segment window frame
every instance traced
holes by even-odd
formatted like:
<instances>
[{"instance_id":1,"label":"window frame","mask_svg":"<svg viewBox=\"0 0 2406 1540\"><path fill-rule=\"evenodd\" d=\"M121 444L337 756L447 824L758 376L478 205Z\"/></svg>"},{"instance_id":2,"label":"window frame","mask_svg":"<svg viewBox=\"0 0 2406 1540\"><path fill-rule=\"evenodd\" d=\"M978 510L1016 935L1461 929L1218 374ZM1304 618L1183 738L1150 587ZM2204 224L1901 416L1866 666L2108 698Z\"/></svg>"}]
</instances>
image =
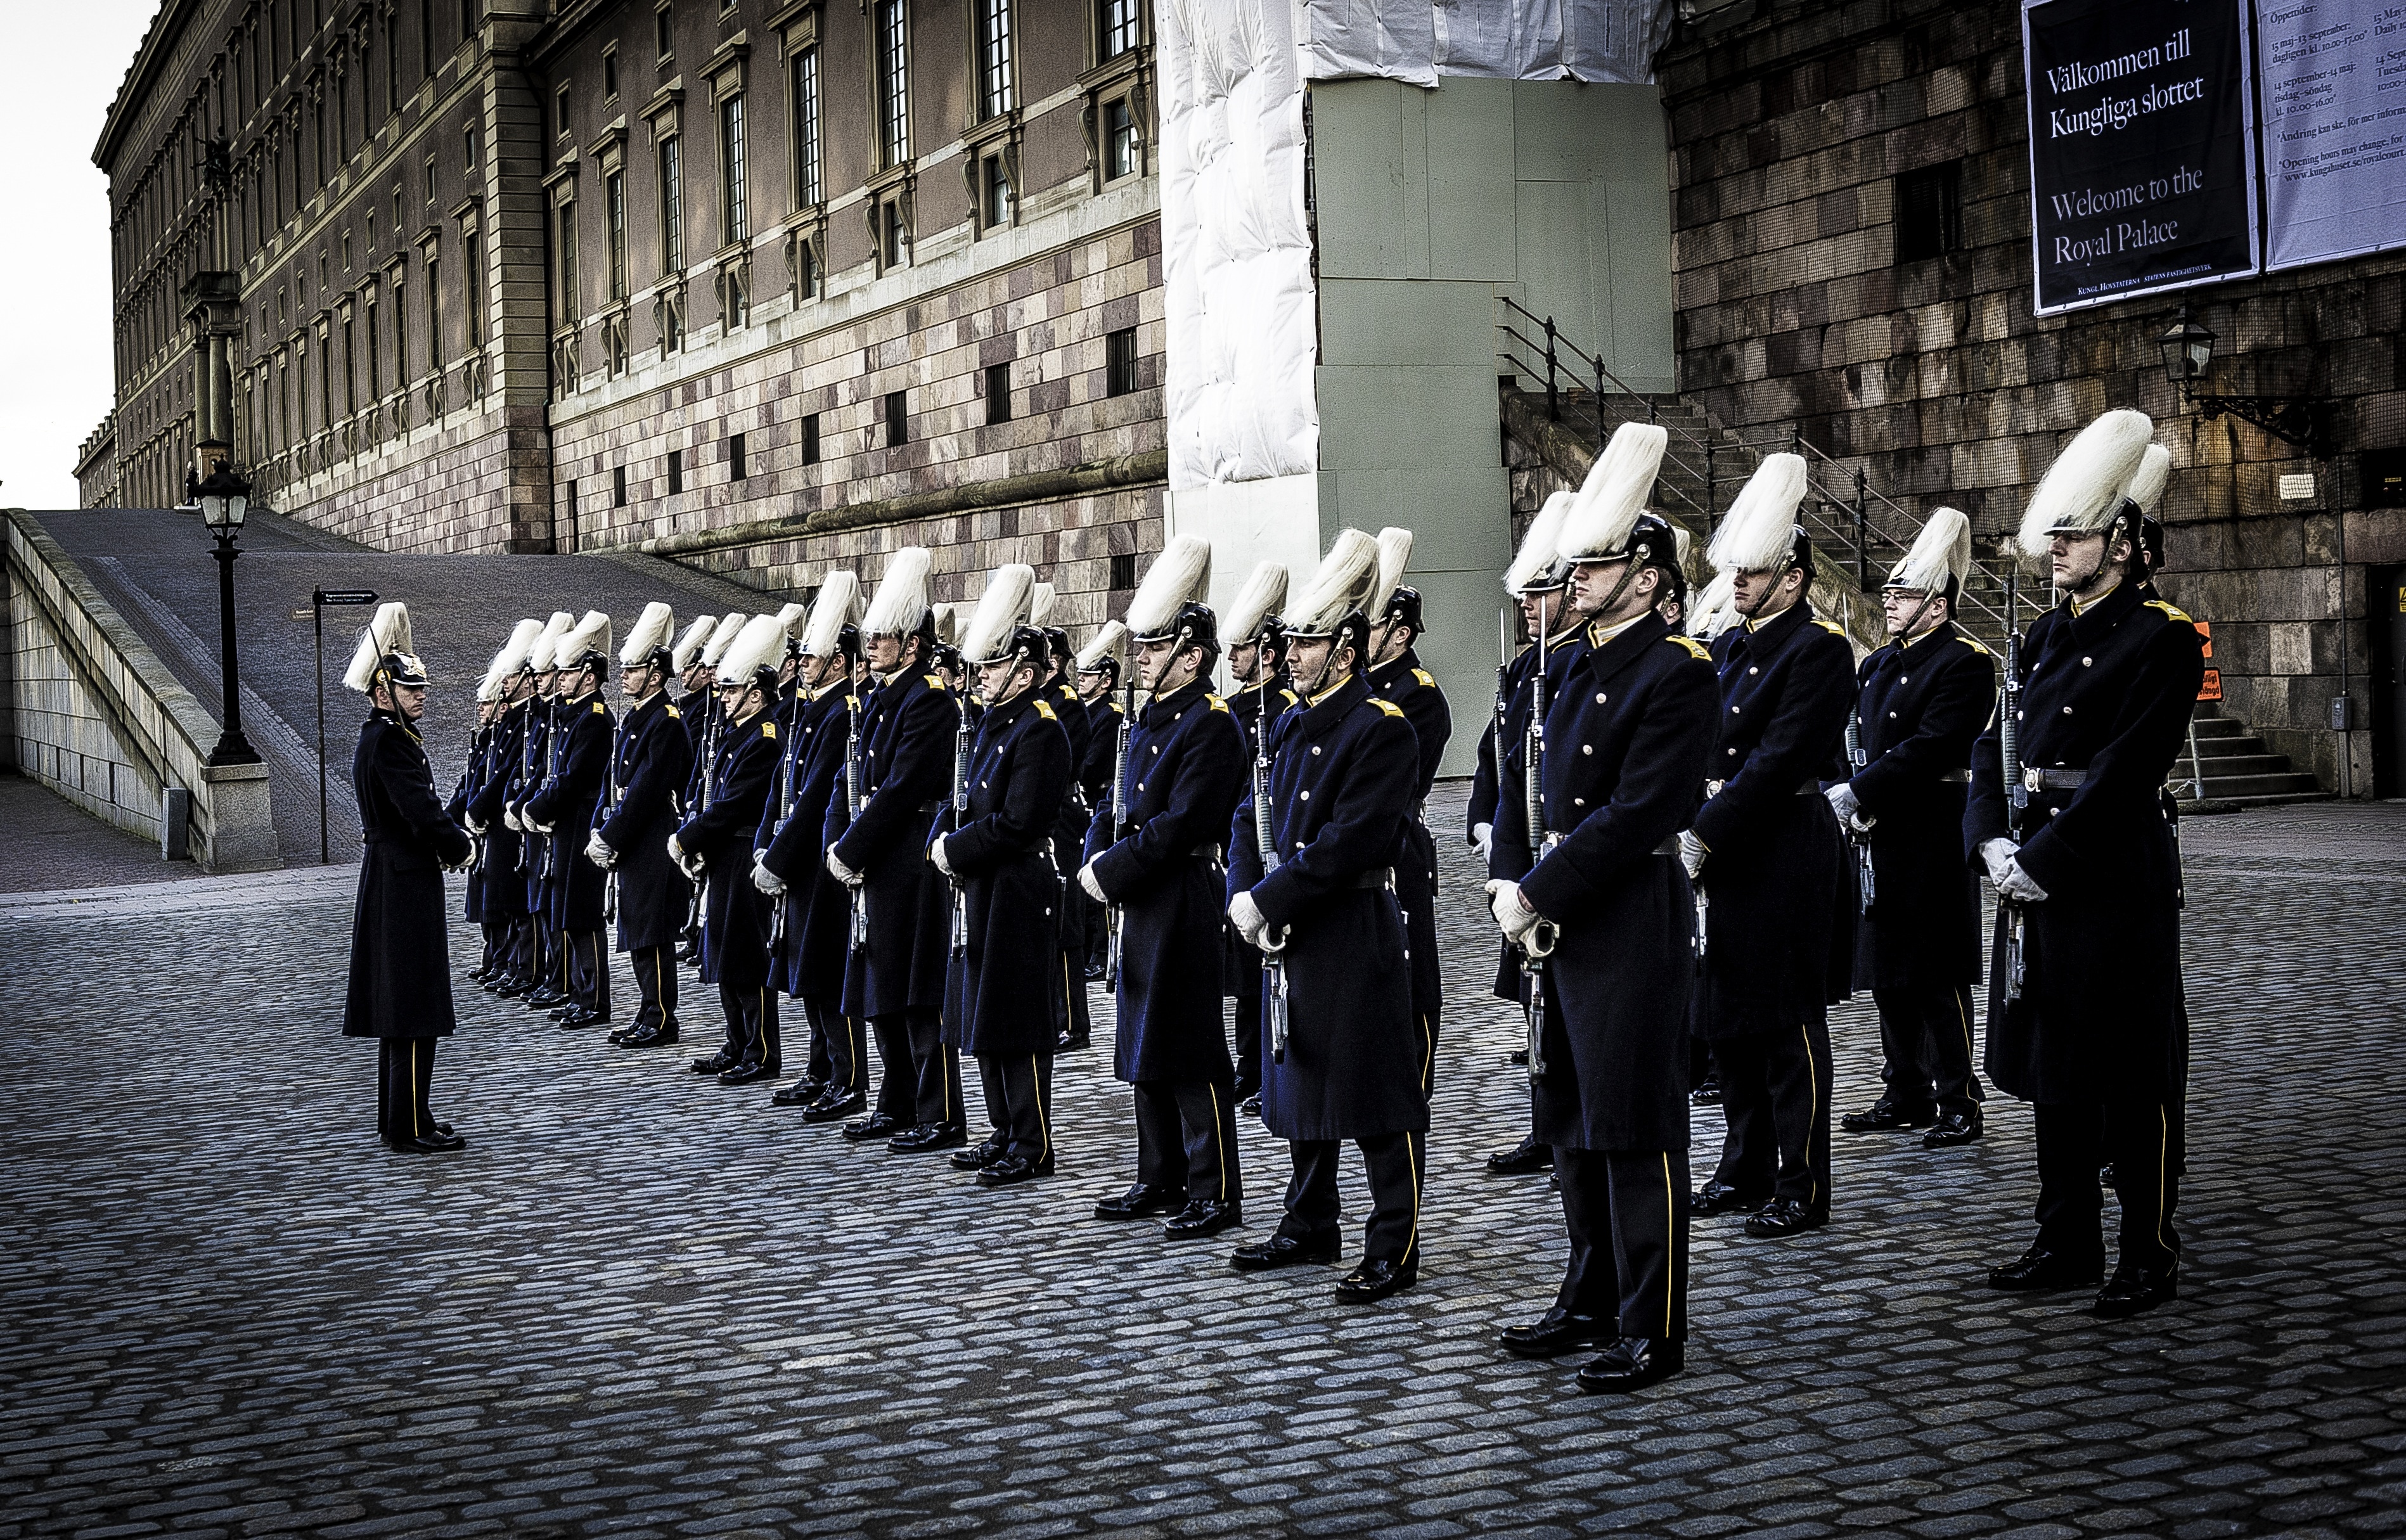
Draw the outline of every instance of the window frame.
<instances>
[{"instance_id":1,"label":"window frame","mask_svg":"<svg viewBox=\"0 0 2406 1540\"><path fill-rule=\"evenodd\" d=\"M870 50L874 138L881 170L892 170L911 161L910 94L910 22L908 0L872 0Z\"/></svg>"}]
</instances>

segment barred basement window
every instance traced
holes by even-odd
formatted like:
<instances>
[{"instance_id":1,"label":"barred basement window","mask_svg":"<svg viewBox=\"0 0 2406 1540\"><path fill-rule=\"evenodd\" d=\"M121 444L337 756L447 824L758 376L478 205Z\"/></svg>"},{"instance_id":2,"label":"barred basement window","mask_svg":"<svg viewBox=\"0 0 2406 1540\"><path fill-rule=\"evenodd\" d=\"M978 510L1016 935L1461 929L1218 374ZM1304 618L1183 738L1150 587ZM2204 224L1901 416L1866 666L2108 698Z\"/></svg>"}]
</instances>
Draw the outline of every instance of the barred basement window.
<instances>
[{"instance_id":1,"label":"barred basement window","mask_svg":"<svg viewBox=\"0 0 2406 1540\"><path fill-rule=\"evenodd\" d=\"M1009 422L1012 418L1008 363L996 363L984 369L985 420L988 425Z\"/></svg>"},{"instance_id":2,"label":"barred basement window","mask_svg":"<svg viewBox=\"0 0 2406 1540\"><path fill-rule=\"evenodd\" d=\"M730 481L741 482L747 478L747 471L745 435L739 432L729 435L729 459Z\"/></svg>"},{"instance_id":3,"label":"barred basement window","mask_svg":"<svg viewBox=\"0 0 2406 1540\"><path fill-rule=\"evenodd\" d=\"M1134 589L1137 581L1135 570L1136 557L1131 553L1114 555L1110 558L1110 569L1109 586L1114 590Z\"/></svg>"},{"instance_id":4,"label":"barred basement window","mask_svg":"<svg viewBox=\"0 0 2406 1540\"><path fill-rule=\"evenodd\" d=\"M897 390L886 394L885 398L885 417L888 446L900 446L909 441L906 391Z\"/></svg>"},{"instance_id":5,"label":"barred basement window","mask_svg":"<svg viewBox=\"0 0 2406 1540\"><path fill-rule=\"evenodd\" d=\"M1136 389L1136 334L1133 326L1108 333L1106 337L1106 396L1116 397L1131 393Z\"/></svg>"},{"instance_id":6,"label":"barred basement window","mask_svg":"<svg viewBox=\"0 0 2406 1540\"><path fill-rule=\"evenodd\" d=\"M684 489L683 468L683 453L681 449L672 449L667 452L667 466L668 492L672 495L681 493Z\"/></svg>"},{"instance_id":7,"label":"barred basement window","mask_svg":"<svg viewBox=\"0 0 2406 1540\"><path fill-rule=\"evenodd\" d=\"M816 464L821 460L820 414L814 412L802 417L800 428L800 447L801 462L806 465Z\"/></svg>"},{"instance_id":8,"label":"barred basement window","mask_svg":"<svg viewBox=\"0 0 2406 1540\"><path fill-rule=\"evenodd\" d=\"M1961 212L1961 161L1956 160L1904 173L1895 179L1895 261L1904 262L1939 256L1962 248Z\"/></svg>"},{"instance_id":9,"label":"barred basement window","mask_svg":"<svg viewBox=\"0 0 2406 1540\"><path fill-rule=\"evenodd\" d=\"M627 470L623 465L613 468L613 507L623 507L627 505L628 492Z\"/></svg>"}]
</instances>

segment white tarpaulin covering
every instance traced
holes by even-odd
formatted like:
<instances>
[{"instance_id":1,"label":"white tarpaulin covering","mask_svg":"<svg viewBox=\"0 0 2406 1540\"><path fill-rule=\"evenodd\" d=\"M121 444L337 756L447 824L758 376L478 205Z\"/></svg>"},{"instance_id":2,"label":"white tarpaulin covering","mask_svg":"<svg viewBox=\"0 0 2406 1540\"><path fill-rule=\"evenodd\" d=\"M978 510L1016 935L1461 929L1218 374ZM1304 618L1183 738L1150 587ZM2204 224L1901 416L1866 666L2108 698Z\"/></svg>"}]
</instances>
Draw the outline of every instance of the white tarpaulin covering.
<instances>
[{"instance_id":1,"label":"white tarpaulin covering","mask_svg":"<svg viewBox=\"0 0 2406 1540\"><path fill-rule=\"evenodd\" d=\"M1304 205L1303 94L1288 0L1159 0L1157 11L1167 342L1169 486L1176 489L1304 473L1317 470L1318 425L1313 381L1317 327L1310 247Z\"/></svg>"},{"instance_id":2,"label":"white tarpaulin covering","mask_svg":"<svg viewBox=\"0 0 2406 1540\"><path fill-rule=\"evenodd\" d=\"M1292 0L1309 79L1375 77L1436 87L1442 76L1637 84L1651 83L1653 57L1667 35L1672 17L1671 0Z\"/></svg>"}]
</instances>

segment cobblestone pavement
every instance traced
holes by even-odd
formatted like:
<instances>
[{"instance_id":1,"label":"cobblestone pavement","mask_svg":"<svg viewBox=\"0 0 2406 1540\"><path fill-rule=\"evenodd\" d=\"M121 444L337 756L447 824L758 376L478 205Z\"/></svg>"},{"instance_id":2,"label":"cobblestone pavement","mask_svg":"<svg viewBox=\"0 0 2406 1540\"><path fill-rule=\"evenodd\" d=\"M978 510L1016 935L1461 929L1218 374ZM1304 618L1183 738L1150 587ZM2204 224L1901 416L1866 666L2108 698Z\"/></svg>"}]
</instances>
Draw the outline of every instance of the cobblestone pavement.
<instances>
[{"instance_id":1,"label":"cobblestone pavement","mask_svg":"<svg viewBox=\"0 0 2406 1540\"><path fill-rule=\"evenodd\" d=\"M1550 1294L1564 1249L1543 1178L1493 1180L1479 1163L1525 1125L1509 1011L1479 995L1489 946L1462 862L1448 870L1449 999L1418 1290L1366 1311L1332 1305L1324 1271L1241 1279L1224 1264L1231 1236L1184 1248L1084 1213L1130 1174L1127 1098L1098 1053L1065 1060L1055 1080L1062 1175L993 1194L926 1159L873 1154L684 1070L684 1053L621 1053L466 989L463 1033L443 1051L437 1103L474 1141L449 1160L389 1156L371 1137L371 1051L336 1038L350 879L338 869L0 899L9 1028L0 1039L0 1533L674 1535L1459 1534L2364 1535L2406 1531L2406 1285L2398 1264L2401 1206L2406 807L2312 807L2191 822L2189 939L2196 1051L2184 1299L2135 1322L2098 1323L2073 1300L1992 1295L1978 1274L2025 1243L2032 1188L2028 1110L1992 1101L1988 1139L1955 1153L1840 1135L1834 1227L1795 1242L1747 1242L1727 1219L1699 1225L1690 1373L1625 1402L1576 1396L1573 1368L1510 1361L1491 1338ZM1853 1007L1837 1024L1840 1109L1875 1094L1875 1034ZM1242 1138L1255 1236L1275 1220L1284 1151L1251 1123ZM687 1024L706 1030L716 1012L688 985ZM1720 1131L1707 1111L1694 1120L1700 1164Z\"/></svg>"}]
</instances>

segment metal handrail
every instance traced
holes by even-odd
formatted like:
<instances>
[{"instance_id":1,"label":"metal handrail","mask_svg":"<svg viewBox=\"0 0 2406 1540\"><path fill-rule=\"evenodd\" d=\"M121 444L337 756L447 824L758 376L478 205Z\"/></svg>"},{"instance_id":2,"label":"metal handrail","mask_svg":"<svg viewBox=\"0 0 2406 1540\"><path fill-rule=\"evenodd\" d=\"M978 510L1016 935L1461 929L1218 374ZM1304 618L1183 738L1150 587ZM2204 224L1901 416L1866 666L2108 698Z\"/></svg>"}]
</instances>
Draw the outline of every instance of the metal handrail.
<instances>
[{"instance_id":1,"label":"metal handrail","mask_svg":"<svg viewBox=\"0 0 2406 1540\"><path fill-rule=\"evenodd\" d=\"M1616 394L1647 401L1647 421L1665 427L1672 439L1663 460L1705 485L1704 504L1677 487L1658 485L1658 490L1697 513L1707 538L1718 516L1719 453L1733 448L1748 456L1747 474L1759 466L1764 452L1719 421L1702 403L1691 403L1706 423L1711 436L1701 436L1676 423L1661 424L1655 394L1629 388L1602 360L1564 337L1551 317L1538 317L1507 295L1498 295L1500 304L1540 333L1532 337L1507 317L1496 322L1505 342L1498 353L1532 375L1544 374L1549 417L1561 421L1564 375L1572 392L1592 392L1597 420L1596 450L1600 453L1613 427L1603 405L1606 395ZM1851 549L1858 580L1867 591L1871 588L1874 547L1893 548L1901 558L1924 522L1903 505L1870 487L1864 465L1848 466L1804 438L1800 428L1792 428L1783 447L1807 461L1808 509L1800 511L1807 526ZM2005 629L2003 610L1971 591L1968 582L1958 599L1958 608L1983 616L2001 635ZM1870 517L1874 502L1907 523L1908 533L1900 539ZM1974 555L1971 574L2002 590L2003 579ZM1851 487L1833 492L1816 462L1827 472L1851 475ZM1851 517L1843 526L1821 511L1829 505L1847 509ZM1578 365L1575 371L1562 360L1564 353Z\"/></svg>"}]
</instances>

